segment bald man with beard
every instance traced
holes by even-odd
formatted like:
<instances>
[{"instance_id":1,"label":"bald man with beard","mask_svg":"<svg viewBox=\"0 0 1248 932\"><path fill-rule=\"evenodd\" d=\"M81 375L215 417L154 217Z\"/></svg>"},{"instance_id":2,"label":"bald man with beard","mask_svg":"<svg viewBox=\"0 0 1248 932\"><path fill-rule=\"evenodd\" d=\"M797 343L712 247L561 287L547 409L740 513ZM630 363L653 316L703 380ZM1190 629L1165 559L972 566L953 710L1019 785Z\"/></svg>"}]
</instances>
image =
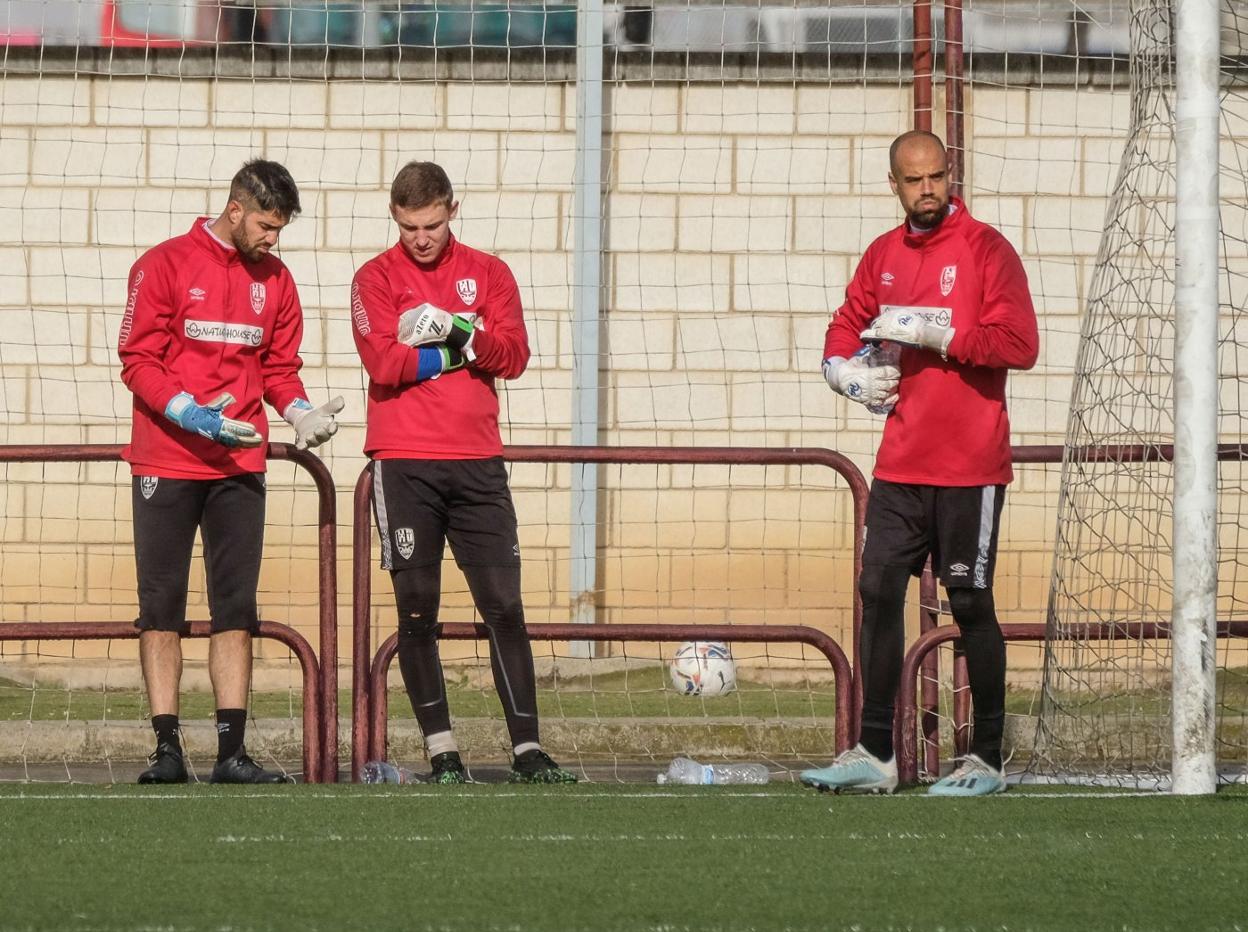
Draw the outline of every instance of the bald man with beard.
<instances>
[{"instance_id":1,"label":"bald man with beard","mask_svg":"<svg viewBox=\"0 0 1248 932\"><path fill-rule=\"evenodd\" d=\"M863 256L826 333L822 368L830 388L848 399L887 413L867 505L866 534L859 587L863 606L860 653L863 700L860 742L825 767L802 772L801 782L824 791L892 793L899 781L893 743L894 709L904 651L904 605L910 577L919 575L929 555L961 632L973 704L973 735L969 753L928 792L938 796L978 796L1002 792L1006 786L1002 757L1005 698L1005 646L996 615L992 586L1004 492L1012 477L1005 387L1008 370L1032 368L1038 356L1037 322L1023 266L1015 250L997 230L973 218L962 200L950 195L947 154L938 136L915 130L899 136L891 145L889 182L905 213L904 223L875 240ZM882 346L892 348L890 357L870 350Z\"/></svg>"}]
</instances>

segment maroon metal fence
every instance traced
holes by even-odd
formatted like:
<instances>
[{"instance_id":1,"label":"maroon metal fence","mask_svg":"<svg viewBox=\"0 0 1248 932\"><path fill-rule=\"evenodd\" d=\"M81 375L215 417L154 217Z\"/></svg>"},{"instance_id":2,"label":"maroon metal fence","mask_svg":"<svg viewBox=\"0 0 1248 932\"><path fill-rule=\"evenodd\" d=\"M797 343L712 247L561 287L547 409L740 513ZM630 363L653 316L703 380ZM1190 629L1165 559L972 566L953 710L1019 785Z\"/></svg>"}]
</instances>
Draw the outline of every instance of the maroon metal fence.
<instances>
[{"instance_id":1,"label":"maroon metal fence","mask_svg":"<svg viewBox=\"0 0 1248 932\"><path fill-rule=\"evenodd\" d=\"M691 640L745 643L805 643L821 651L834 670L836 703L834 731L837 753L850 747L852 670L844 651L830 635L809 626L722 625L597 624L543 623L527 626L533 640L570 641L574 640L672 642ZM389 636L380 647L371 667L369 684L370 710L368 753L369 759L385 759L388 709L387 672L397 650L397 633ZM486 640L488 629L481 623L448 623L441 626L441 638Z\"/></svg>"},{"instance_id":2,"label":"maroon metal fence","mask_svg":"<svg viewBox=\"0 0 1248 932\"><path fill-rule=\"evenodd\" d=\"M853 668L833 639L818 630L802 626L529 624L530 637L542 640L728 640L808 643L823 652L833 666L837 689L836 734L838 752L855 740L859 689L851 674L857 660L861 605L857 590L867 489L866 481L855 465L844 455L821 448L628 447L512 446L504 449L504 457L510 462L693 465L812 465L829 467L846 479L854 504L853 593ZM385 675L398 641L392 635L373 657L369 619L371 592L372 513L370 506L372 475L366 467L357 482L354 496L353 583L353 703L352 779L359 780L360 769L370 756L381 756L385 745ZM484 638L483 630L472 624L443 624L443 637Z\"/></svg>"},{"instance_id":3,"label":"maroon metal fence","mask_svg":"<svg viewBox=\"0 0 1248 932\"><path fill-rule=\"evenodd\" d=\"M270 621L262 621L258 636L275 639L289 647L301 663L303 682L303 765L307 782L333 781L337 775L337 655L335 551L336 543L336 508L333 482L325 465L314 455L284 443L269 443L267 454L269 459L290 461L309 471L317 487L318 497L319 592L320 663L307 641L291 627ZM139 636L133 625L123 622L0 622L0 640L130 639ZM115 462L121 460L121 445L15 445L0 447L0 462ZM208 636L208 622L192 622L190 637Z\"/></svg>"}]
</instances>

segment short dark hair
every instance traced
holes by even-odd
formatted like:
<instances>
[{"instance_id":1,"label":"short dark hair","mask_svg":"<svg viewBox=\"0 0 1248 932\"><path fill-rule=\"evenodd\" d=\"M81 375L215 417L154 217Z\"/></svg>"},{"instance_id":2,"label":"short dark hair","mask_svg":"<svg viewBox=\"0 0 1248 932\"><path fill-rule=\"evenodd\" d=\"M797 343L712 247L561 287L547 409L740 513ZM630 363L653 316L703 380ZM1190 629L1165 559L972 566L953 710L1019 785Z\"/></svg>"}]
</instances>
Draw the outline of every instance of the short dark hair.
<instances>
[{"instance_id":1,"label":"short dark hair","mask_svg":"<svg viewBox=\"0 0 1248 932\"><path fill-rule=\"evenodd\" d=\"M288 170L282 165L274 161L257 158L245 163L232 179L229 194L230 199L242 204L244 208L275 212L287 220L293 219L301 210L298 189Z\"/></svg>"},{"instance_id":2,"label":"short dark hair","mask_svg":"<svg viewBox=\"0 0 1248 932\"><path fill-rule=\"evenodd\" d=\"M913 140L924 139L935 143L942 153L945 152L945 147L941 139L932 132L921 130L912 130L901 134L890 144L889 155L889 164L890 172L895 172L896 168L897 153L902 146Z\"/></svg>"},{"instance_id":3,"label":"short dark hair","mask_svg":"<svg viewBox=\"0 0 1248 932\"><path fill-rule=\"evenodd\" d=\"M441 166L433 162L412 160L408 162L396 175L392 184L390 200L392 206L408 209L419 209L440 202L449 209L454 201L454 192L448 176Z\"/></svg>"}]
</instances>

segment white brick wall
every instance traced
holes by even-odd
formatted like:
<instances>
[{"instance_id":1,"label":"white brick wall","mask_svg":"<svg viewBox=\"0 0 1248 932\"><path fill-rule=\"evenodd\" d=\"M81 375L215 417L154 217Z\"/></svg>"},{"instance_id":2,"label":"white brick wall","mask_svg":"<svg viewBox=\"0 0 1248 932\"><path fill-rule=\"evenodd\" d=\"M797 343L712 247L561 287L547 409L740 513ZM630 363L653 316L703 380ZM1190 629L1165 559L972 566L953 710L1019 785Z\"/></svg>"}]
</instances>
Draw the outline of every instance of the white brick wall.
<instances>
[{"instance_id":1,"label":"white brick wall","mask_svg":"<svg viewBox=\"0 0 1248 932\"><path fill-rule=\"evenodd\" d=\"M210 84L206 81L113 77L96 82L93 116L96 124L114 126L204 127L209 123L209 102Z\"/></svg>"},{"instance_id":2,"label":"white brick wall","mask_svg":"<svg viewBox=\"0 0 1248 932\"><path fill-rule=\"evenodd\" d=\"M185 230L196 215L220 211L229 177L247 159L261 154L286 162L300 184L304 215L282 235L282 254L300 285L306 316L303 378L316 400L340 392L348 399L341 432L323 454L341 491L340 524L349 522L349 493L363 463L364 378L352 339L346 301L354 270L397 238L386 208L392 175L409 159L434 159L447 168L462 204L454 232L470 244L500 254L516 274L528 316L533 358L527 373L501 391L503 436L523 442L569 442L575 90L570 84L353 80L313 81L5 76L0 81L0 421L7 442L125 441L131 397L118 381L115 342L126 273L139 251ZM887 144L910 124L911 88L868 84L692 84L634 81L607 86L603 177L607 187L602 328L604 433L608 443L831 446L869 470L882 422L827 391L818 368L826 324L865 245L901 219L887 180ZM1023 255L1041 315L1042 355L1036 371L1012 377L1011 412L1017 437L1060 443L1078 337L1078 311L1098 246L1107 190L1116 176L1127 95L1090 88L1007 89L983 86L968 90L967 153L972 211L1000 228ZM120 548L89 565L77 543L32 563L7 545L1 569L5 598L45 598L48 613L74 614L83 591L108 601L111 573L131 574L124 529L128 498L110 499L115 467L72 468L59 481L100 483L78 497L31 491L59 471L13 466L4 475L35 484L30 491L0 484L5 541L65 538L86 510L78 540ZM788 520L796 500L772 495L761 523L762 497L700 488L691 495L688 480L737 482L741 472L653 470L624 479L646 493L649 524L612 530L612 543L653 551L655 527L664 542L801 549L805 530ZM789 604L817 610L816 585L799 577L828 569L788 552L742 568L724 558L656 557L652 553L607 580L655 599L655 579L728 586L762 606L799 592ZM516 496L535 549L550 544L542 529L566 521L566 496L544 492L549 475L568 482L563 469L544 470L534 492ZM527 584L534 601L552 584L566 586L567 564L555 562ZM801 507L832 510L845 521L840 491L804 500ZM560 616L560 593L532 615ZM275 565L271 582L280 588L296 570ZM304 483L283 464L274 482ZM274 437L287 440L290 431L274 417Z\"/></svg>"}]
</instances>

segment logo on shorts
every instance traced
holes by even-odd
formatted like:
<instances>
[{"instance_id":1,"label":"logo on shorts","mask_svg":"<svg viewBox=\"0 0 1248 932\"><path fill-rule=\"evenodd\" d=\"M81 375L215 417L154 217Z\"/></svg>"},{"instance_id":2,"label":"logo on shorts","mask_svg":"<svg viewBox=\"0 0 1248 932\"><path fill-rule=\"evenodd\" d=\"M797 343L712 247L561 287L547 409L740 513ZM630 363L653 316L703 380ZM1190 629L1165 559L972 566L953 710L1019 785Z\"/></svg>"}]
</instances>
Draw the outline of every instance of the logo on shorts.
<instances>
[{"instance_id":1,"label":"logo on shorts","mask_svg":"<svg viewBox=\"0 0 1248 932\"><path fill-rule=\"evenodd\" d=\"M476 300L477 294L477 284L474 278L460 279L456 283L456 289L459 296L465 305L471 305Z\"/></svg>"},{"instance_id":2,"label":"logo on shorts","mask_svg":"<svg viewBox=\"0 0 1248 932\"><path fill-rule=\"evenodd\" d=\"M412 528L397 528L394 533L395 541L398 550L403 559L410 559L414 551L414 532Z\"/></svg>"},{"instance_id":3,"label":"logo on shorts","mask_svg":"<svg viewBox=\"0 0 1248 932\"><path fill-rule=\"evenodd\" d=\"M266 286L260 282L252 282L250 286L250 297L251 307L254 313L258 315L262 313L264 309L266 300Z\"/></svg>"},{"instance_id":4,"label":"logo on shorts","mask_svg":"<svg viewBox=\"0 0 1248 932\"><path fill-rule=\"evenodd\" d=\"M150 500L157 488L158 484L158 477L153 477L145 476L140 478L140 492L145 500Z\"/></svg>"},{"instance_id":5,"label":"logo on shorts","mask_svg":"<svg viewBox=\"0 0 1248 932\"><path fill-rule=\"evenodd\" d=\"M519 544L517 543L513 545L513 554L518 560L520 557L520 551Z\"/></svg>"},{"instance_id":6,"label":"logo on shorts","mask_svg":"<svg viewBox=\"0 0 1248 932\"><path fill-rule=\"evenodd\" d=\"M940 287L942 296L948 296L954 287L957 271L957 265L945 266L941 272Z\"/></svg>"},{"instance_id":7,"label":"logo on shorts","mask_svg":"<svg viewBox=\"0 0 1248 932\"><path fill-rule=\"evenodd\" d=\"M953 576L959 576L963 577L967 575L969 568L966 564L960 563L955 563L950 566L950 574Z\"/></svg>"}]
</instances>

